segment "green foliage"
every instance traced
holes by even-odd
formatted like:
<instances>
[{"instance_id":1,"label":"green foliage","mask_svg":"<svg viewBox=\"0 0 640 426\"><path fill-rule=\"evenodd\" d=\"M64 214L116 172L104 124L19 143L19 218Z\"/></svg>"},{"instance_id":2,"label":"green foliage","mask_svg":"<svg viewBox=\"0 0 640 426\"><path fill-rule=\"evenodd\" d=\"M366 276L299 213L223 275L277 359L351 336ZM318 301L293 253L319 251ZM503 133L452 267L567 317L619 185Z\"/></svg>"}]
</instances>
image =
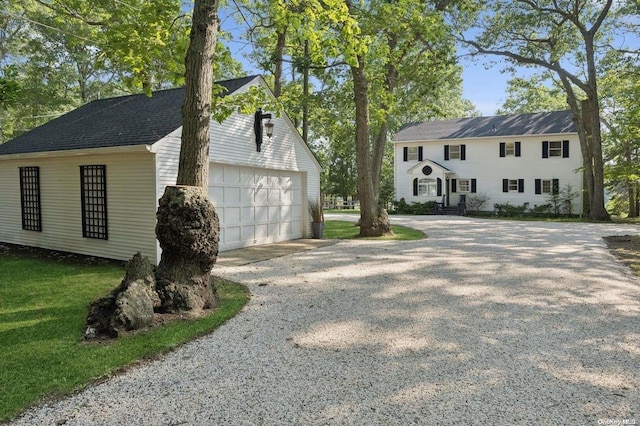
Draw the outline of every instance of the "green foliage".
<instances>
[{"instance_id":1,"label":"green foliage","mask_svg":"<svg viewBox=\"0 0 640 426\"><path fill-rule=\"evenodd\" d=\"M507 203L494 203L494 210L497 216L506 217L519 217L524 215L529 208L529 203L525 203L520 206L511 205L508 201Z\"/></svg>"},{"instance_id":2,"label":"green foliage","mask_svg":"<svg viewBox=\"0 0 640 426\"><path fill-rule=\"evenodd\" d=\"M568 108L566 100L566 96L561 86L554 82L551 73L547 71L540 74L534 75L526 78L514 77L508 81L507 90L507 98L496 114L500 115L530 113L563 110Z\"/></svg>"},{"instance_id":3,"label":"green foliage","mask_svg":"<svg viewBox=\"0 0 640 426\"><path fill-rule=\"evenodd\" d=\"M107 343L86 343L82 342L88 303L104 295L122 279L123 269L115 266L92 266L31 258L3 255L0 260L0 332L3 337L0 354L0 421L6 420L46 396L66 394L135 361L168 351L185 342L211 331L238 312L247 301L248 293L244 287L224 281L219 282L218 293L221 299L219 307L210 316L194 321L179 321Z\"/></svg>"},{"instance_id":4,"label":"green foliage","mask_svg":"<svg viewBox=\"0 0 640 426\"><path fill-rule=\"evenodd\" d=\"M419 202L413 202L410 206L403 197L401 199L394 204L394 209L393 213L397 214L418 215L428 215L433 214L436 203L435 201L429 201L421 203Z\"/></svg>"},{"instance_id":5,"label":"green foliage","mask_svg":"<svg viewBox=\"0 0 640 426\"><path fill-rule=\"evenodd\" d=\"M488 202L489 198L486 194L480 193L476 193L474 194L469 194L466 198L466 207L468 211L473 212L477 214L481 211L485 204Z\"/></svg>"}]
</instances>

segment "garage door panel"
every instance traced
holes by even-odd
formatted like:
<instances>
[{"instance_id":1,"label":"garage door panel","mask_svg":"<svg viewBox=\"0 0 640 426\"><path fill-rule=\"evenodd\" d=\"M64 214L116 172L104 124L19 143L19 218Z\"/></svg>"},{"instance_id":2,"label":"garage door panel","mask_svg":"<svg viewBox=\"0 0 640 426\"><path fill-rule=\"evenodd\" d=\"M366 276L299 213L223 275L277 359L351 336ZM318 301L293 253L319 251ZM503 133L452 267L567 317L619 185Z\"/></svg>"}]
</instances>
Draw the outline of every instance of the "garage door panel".
<instances>
[{"instance_id":1,"label":"garage door panel","mask_svg":"<svg viewBox=\"0 0 640 426\"><path fill-rule=\"evenodd\" d=\"M268 200L269 190L266 188L257 188L255 192L255 202L256 204L267 205L269 201Z\"/></svg>"},{"instance_id":2,"label":"garage door panel","mask_svg":"<svg viewBox=\"0 0 640 426\"><path fill-rule=\"evenodd\" d=\"M239 207L226 207L224 210L224 219L225 223L229 224L233 224L241 222L240 214L241 210Z\"/></svg>"},{"instance_id":3,"label":"garage door panel","mask_svg":"<svg viewBox=\"0 0 640 426\"><path fill-rule=\"evenodd\" d=\"M250 223L254 223L255 221L255 208L253 207L243 207L242 210L242 222L247 224Z\"/></svg>"},{"instance_id":4,"label":"garage door panel","mask_svg":"<svg viewBox=\"0 0 640 426\"><path fill-rule=\"evenodd\" d=\"M224 204L224 189L223 187L213 186L215 187L210 186L209 189L209 197L214 205L216 207L225 205Z\"/></svg>"},{"instance_id":5,"label":"garage door panel","mask_svg":"<svg viewBox=\"0 0 640 426\"><path fill-rule=\"evenodd\" d=\"M281 217L280 214L280 206L269 206L268 209L268 219L270 222L279 221Z\"/></svg>"},{"instance_id":6,"label":"garage door panel","mask_svg":"<svg viewBox=\"0 0 640 426\"><path fill-rule=\"evenodd\" d=\"M306 205L303 190L304 174L296 172L224 165L213 163L210 168L209 194L219 213L221 230L220 239L220 251L246 246L303 237L304 231L304 210Z\"/></svg>"},{"instance_id":7,"label":"garage door panel","mask_svg":"<svg viewBox=\"0 0 640 426\"><path fill-rule=\"evenodd\" d=\"M269 209L268 206L256 206L255 209L255 221L259 223L262 222L267 222L268 220Z\"/></svg>"},{"instance_id":8,"label":"garage door panel","mask_svg":"<svg viewBox=\"0 0 640 426\"><path fill-rule=\"evenodd\" d=\"M224 182L226 185L230 185L239 184L240 182L240 172L241 174L240 168L232 166L225 166L224 169Z\"/></svg>"}]
</instances>

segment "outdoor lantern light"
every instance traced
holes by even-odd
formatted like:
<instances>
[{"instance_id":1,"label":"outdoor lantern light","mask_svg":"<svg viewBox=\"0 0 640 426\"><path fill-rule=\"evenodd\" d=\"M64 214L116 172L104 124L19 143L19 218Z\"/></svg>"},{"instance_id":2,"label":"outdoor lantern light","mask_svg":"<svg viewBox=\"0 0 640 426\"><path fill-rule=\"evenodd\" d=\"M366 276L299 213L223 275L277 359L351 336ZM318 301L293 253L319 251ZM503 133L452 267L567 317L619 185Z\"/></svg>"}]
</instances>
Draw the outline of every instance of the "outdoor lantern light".
<instances>
[{"instance_id":1,"label":"outdoor lantern light","mask_svg":"<svg viewBox=\"0 0 640 426\"><path fill-rule=\"evenodd\" d=\"M261 147L263 140L263 128L262 119L269 119L269 121L264 124L265 132L267 137L272 138L274 125L271 121L272 115L268 113L264 114L260 108L254 115L254 129L256 140L257 152L261 152Z\"/></svg>"},{"instance_id":2,"label":"outdoor lantern light","mask_svg":"<svg viewBox=\"0 0 640 426\"><path fill-rule=\"evenodd\" d=\"M270 139L272 138L273 134L274 127L274 123L271 122L271 120L270 118L268 122L264 124L265 132L266 136Z\"/></svg>"}]
</instances>

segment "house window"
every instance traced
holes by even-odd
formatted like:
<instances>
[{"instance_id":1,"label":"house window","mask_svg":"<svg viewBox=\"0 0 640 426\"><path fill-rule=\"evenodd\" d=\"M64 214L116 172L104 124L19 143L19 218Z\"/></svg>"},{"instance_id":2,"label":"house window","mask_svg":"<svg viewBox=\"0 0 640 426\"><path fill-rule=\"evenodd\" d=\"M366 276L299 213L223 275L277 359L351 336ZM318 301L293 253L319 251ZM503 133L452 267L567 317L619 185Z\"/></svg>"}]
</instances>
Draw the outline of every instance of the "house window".
<instances>
[{"instance_id":1,"label":"house window","mask_svg":"<svg viewBox=\"0 0 640 426\"><path fill-rule=\"evenodd\" d=\"M447 160L453 159L466 160L466 146L464 143L459 145L444 145L444 160L449 161Z\"/></svg>"},{"instance_id":2,"label":"house window","mask_svg":"<svg viewBox=\"0 0 640 426\"><path fill-rule=\"evenodd\" d=\"M452 159L460 159L460 145L450 145L449 148L449 158Z\"/></svg>"},{"instance_id":3,"label":"house window","mask_svg":"<svg viewBox=\"0 0 640 426\"><path fill-rule=\"evenodd\" d=\"M458 182L458 192L467 192L471 191L471 184L469 180L470 179L459 179Z\"/></svg>"},{"instance_id":4,"label":"house window","mask_svg":"<svg viewBox=\"0 0 640 426\"><path fill-rule=\"evenodd\" d=\"M40 190L39 167L19 167L20 181L21 206L22 218L22 229L42 232L41 204L40 197Z\"/></svg>"},{"instance_id":5,"label":"house window","mask_svg":"<svg viewBox=\"0 0 640 426\"><path fill-rule=\"evenodd\" d=\"M524 179L503 179L503 192L516 192L523 193L524 191Z\"/></svg>"},{"instance_id":6,"label":"house window","mask_svg":"<svg viewBox=\"0 0 640 426\"><path fill-rule=\"evenodd\" d=\"M535 194L559 194L559 179L535 179Z\"/></svg>"},{"instance_id":7,"label":"house window","mask_svg":"<svg viewBox=\"0 0 640 426\"><path fill-rule=\"evenodd\" d=\"M508 156L514 156L515 154L515 143L513 142L507 142L505 145L505 155Z\"/></svg>"},{"instance_id":8,"label":"house window","mask_svg":"<svg viewBox=\"0 0 640 426\"><path fill-rule=\"evenodd\" d=\"M108 239L107 214L106 181L106 165L89 165L87 166L80 166L81 191L82 213L83 238Z\"/></svg>"},{"instance_id":9,"label":"house window","mask_svg":"<svg viewBox=\"0 0 640 426\"><path fill-rule=\"evenodd\" d=\"M418 179L418 196L437 196L437 182L433 179Z\"/></svg>"},{"instance_id":10,"label":"house window","mask_svg":"<svg viewBox=\"0 0 640 426\"><path fill-rule=\"evenodd\" d=\"M549 144L549 157L562 157L562 142L560 141L550 141Z\"/></svg>"},{"instance_id":11,"label":"house window","mask_svg":"<svg viewBox=\"0 0 640 426\"><path fill-rule=\"evenodd\" d=\"M418 159L418 147L408 147L407 150L407 161L417 161Z\"/></svg>"},{"instance_id":12,"label":"house window","mask_svg":"<svg viewBox=\"0 0 640 426\"><path fill-rule=\"evenodd\" d=\"M542 158L549 158L554 157L569 158L569 143L568 139L563 141L542 141Z\"/></svg>"}]
</instances>

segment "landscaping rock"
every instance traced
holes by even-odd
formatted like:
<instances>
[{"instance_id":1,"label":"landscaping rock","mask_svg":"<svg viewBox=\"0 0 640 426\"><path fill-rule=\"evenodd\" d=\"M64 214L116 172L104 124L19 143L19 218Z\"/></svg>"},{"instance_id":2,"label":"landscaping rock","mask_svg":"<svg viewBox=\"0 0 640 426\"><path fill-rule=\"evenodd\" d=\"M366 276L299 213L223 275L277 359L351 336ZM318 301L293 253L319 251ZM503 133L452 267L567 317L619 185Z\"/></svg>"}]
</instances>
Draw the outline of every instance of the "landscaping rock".
<instances>
[{"instance_id":1,"label":"landscaping rock","mask_svg":"<svg viewBox=\"0 0 640 426\"><path fill-rule=\"evenodd\" d=\"M126 332L146 328L152 325L153 321L154 309L160 305L160 299L155 290L156 284L153 272L153 266L148 259L137 253L127 264L125 277L119 286L103 297L90 304L87 320L87 329L85 333L85 338L90 339L102 337L117 337Z\"/></svg>"}]
</instances>

